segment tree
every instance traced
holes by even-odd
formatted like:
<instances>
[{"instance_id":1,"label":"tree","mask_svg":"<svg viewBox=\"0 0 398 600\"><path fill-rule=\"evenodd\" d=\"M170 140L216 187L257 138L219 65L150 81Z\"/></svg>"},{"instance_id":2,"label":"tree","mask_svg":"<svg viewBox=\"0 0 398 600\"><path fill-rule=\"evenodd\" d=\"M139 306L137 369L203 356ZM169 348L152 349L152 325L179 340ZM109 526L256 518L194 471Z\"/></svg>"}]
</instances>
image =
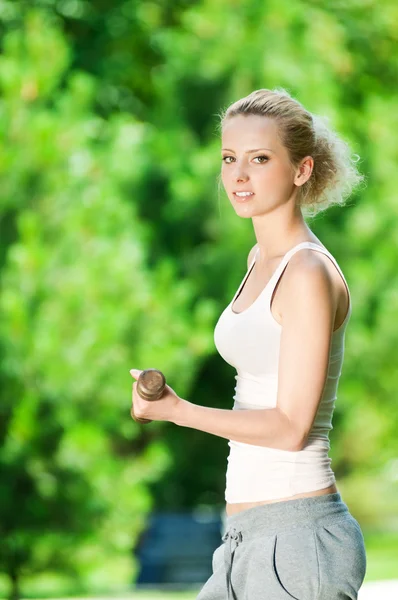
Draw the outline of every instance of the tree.
<instances>
[{"instance_id":1,"label":"tree","mask_svg":"<svg viewBox=\"0 0 398 600\"><path fill-rule=\"evenodd\" d=\"M11 31L4 37L4 53L0 63L0 77L4 99L0 119L4 134L0 153L6 158L1 176L3 226L12 224L8 247L3 248L0 331L3 360L1 367L2 445L0 453L1 479L1 568L9 574L13 584L12 598L18 598L21 576L42 570L66 571L83 589L96 572L96 586L128 584L133 574L130 551L152 505L146 486L159 477L171 461L166 444L160 437L164 424L156 423L146 430L130 418L132 380L128 369L154 363L171 377L181 368L180 387L188 386L194 360L209 349L209 323L213 313L211 303L202 302L191 308L196 289L191 283L174 281L176 270L166 256L150 270L146 264L146 248L152 233L139 222L129 191L140 179L145 163L145 147L152 139L151 129L128 115L120 114L109 120L94 115L92 105L97 83L93 77L75 70L66 74L70 58L63 34L45 14L35 11L28 13L23 29ZM175 310L173 321L166 319Z\"/></svg>"}]
</instances>

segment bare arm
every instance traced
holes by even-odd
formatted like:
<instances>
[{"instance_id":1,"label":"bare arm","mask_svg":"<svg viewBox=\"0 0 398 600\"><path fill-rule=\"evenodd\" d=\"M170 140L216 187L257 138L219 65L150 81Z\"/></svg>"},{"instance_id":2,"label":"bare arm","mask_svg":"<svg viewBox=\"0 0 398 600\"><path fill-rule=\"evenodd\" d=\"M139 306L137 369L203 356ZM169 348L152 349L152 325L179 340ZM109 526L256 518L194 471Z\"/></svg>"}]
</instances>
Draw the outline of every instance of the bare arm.
<instances>
[{"instance_id":1,"label":"bare arm","mask_svg":"<svg viewBox=\"0 0 398 600\"><path fill-rule=\"evenodd\" d=\"M330 347L338 301L333 286L331 277L323 261L309 250L299 253L292 257L285 274L285 290L281 312L283 320L280 349L277 404L280 410L284 412L296 430L296 440L300 449L304 446L313 425L326 382L329 363Z\"/></svg>"},{"instance_id":2,"label":"bare arm","mask_svg":"<svg viewBox=\"0 0 398 600\"><path fill-rule=\"evenodd\" d=\"M200 430L230 440L261 446L265 446L292 451L296 449L295 432L285 414L277 408L267 409L236 410L212 408L193 404L182 399L178 407L178 411L173 420L175 424Z\"/></svg>"}]
</instances>

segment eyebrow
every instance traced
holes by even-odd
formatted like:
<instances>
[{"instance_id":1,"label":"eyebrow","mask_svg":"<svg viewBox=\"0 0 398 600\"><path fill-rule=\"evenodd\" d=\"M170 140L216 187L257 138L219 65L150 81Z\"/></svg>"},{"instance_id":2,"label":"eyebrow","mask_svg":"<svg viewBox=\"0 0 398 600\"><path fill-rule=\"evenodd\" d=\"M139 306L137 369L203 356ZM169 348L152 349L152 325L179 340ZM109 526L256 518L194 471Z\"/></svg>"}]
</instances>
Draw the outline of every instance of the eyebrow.
<instances>
[{"instance_id":1,"label":"eyebrow","mask_svg":"<svg viewBox=\"0 0 398 600\"><path fill-rule=\"evenodd\" d=\"M271 149L267 148L258 148L256 149L248 150L244 153L247 154L255 152L262 150L267 150L271 152L275 152ZM222 151L227 151L234 152L233 150L226 148L222 148Z\"/></svg>"}]
</instances>

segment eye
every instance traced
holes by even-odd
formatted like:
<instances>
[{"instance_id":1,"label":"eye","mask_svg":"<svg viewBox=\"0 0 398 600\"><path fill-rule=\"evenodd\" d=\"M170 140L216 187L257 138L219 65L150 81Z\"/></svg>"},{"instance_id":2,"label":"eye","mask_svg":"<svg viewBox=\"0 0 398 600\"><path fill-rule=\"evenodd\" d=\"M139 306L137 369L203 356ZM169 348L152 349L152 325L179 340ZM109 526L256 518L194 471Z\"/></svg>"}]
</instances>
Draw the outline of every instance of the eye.
<instances>
[{"instance_id":1,"label":"eye","mask_svg":"<svg viewBox=\"0 0 398 600\"><path fill-rule=\"evenodd\" d=\"M258 164L264 164L264 162L269 160L269 158L268 157L264 155L261 155L254 158L259 159L265 159L265 161L262 161ZM232 159L235 157L229 156L224 156L223 158L222 156L222 161L226 164L231 164L230 162L225 159L232 158Z\"/></svg>"}]
</instances>

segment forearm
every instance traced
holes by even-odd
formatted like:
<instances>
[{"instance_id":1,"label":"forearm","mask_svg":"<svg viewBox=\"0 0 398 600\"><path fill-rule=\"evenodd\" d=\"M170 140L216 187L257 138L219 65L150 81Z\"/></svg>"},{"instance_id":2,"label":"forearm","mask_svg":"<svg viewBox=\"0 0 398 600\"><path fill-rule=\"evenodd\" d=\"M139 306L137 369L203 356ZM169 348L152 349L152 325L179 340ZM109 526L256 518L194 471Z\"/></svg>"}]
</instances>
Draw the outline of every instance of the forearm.
<instances>
[{"instance_id":1,"label":"forearm","mask_svg":"<svg viewBox=\"0 0 398 600\"><path fill-rule=\"evenodd\" d=\"M226 439L249 444L291 451L298 450L298 441L293 428L287 416L277 408L265 409L253 409L235 410L214 408L197 405L181 399L173 421L176 425L197 429Z\"/></svg>"}]
</instances>

